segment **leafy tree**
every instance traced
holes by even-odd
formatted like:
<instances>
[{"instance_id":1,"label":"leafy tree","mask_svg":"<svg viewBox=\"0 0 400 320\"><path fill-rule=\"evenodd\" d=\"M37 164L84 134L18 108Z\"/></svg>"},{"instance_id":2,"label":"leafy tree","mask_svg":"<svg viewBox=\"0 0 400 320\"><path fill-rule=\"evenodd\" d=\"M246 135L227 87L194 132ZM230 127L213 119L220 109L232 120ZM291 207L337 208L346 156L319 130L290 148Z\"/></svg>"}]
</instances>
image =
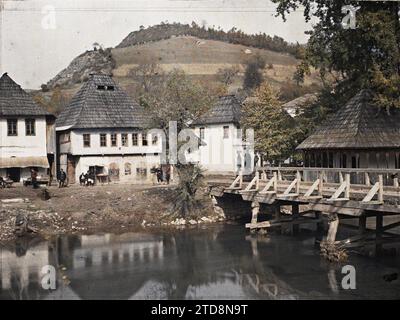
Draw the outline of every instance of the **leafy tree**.
<instances>
[{"instance_id":1,"label":"leafy tree","mask_svg":"<svg viewBox=\"0 0 400 320\"><path fill-rule=\"evenodd\" d=\"M239 71L240 71L238 66L231 66L233 67L219 69L217 73L217 77L220 82L227 86L231 85L234 81L235 77L238 75Z\"/></svg>"},{"instance_id":2,"label":"leafy tree","mask_svg":"<svg viewBox=\"0 0 400 320\"><path fill-rule=\"evenodd\" d=\"M296 136L297 132L294 121L282 107L282 103L279 100L277 91L269 84L265 82L254 92L254 96L249 102L244 104L242 111L243 118L242 122L243 128L253 128L255 135L255 151L260 153L264 160L278 162L284 160L292 154L297 143Z\"/></svg>"},{"instance_id":3,"label":"leafy tree","mask_svg":"<svg viewBox=\"0 0 400 320\"><path fill-rule=\"evenodd\" d=\"M139 95L145 94L150 92L152 88L157 85L157 82L163 81L164 73L160 66L157 63L150 61L140 64L136 67L130 70L129 74L135 81L139 83Z\"/></svg>"},{"instance_id":4,"label":"leafy tree","mask_svg":"<svg viewBox=\"0 0 400 320\"><path fill-rule=\"evenodd\" d=\"M175 69L165 75L164 81L160 82L153 86L152 90L143 96L140 103L145 106L151 115L152 121L151 128L161 128L168 136L169 121L176 121L177 125L178 131L188 127L191 122L196 119L208 109L212 104L215 98L204 87L193 81L181 70Z\"/></svg>"},{"instance_id":5,"label":"leafy tree","mask_svg":"<svg viewBox=\"0 0 400 320\"><path fill-rule=\"evenodd\" d=\"M244 81L243 85L244 89L254 89L260 86L263 81L263 77L262 72L265 67L266 63L264 59L259 55L257 55L253 57L246 63L246 68L245 72Z\"/></svg>"},{"instance_id":6,"label":"leafy tree","mask_svg":"<svg viewBox=\"0 0 400 320\"><path fill-rule=\"evenodd\" d=\"M68 97L61 91L60 87L57 86L53 91L51 96L49 98L43 95L38 93L33 97L34 101L51 113L55 115L57 115L65 108L69 101Z\"/></svg>"},{"instance_id":7,"label":"leafy tree","mask_svg":"<svg viewBox=\"0 0 400 320\"><path fill-rule=\"evenodd\" d=\"M198 165L192 164L185 165L181 165L177 171L179 179L178 186L176 192L175 199L173 207L173 212L181 216L187 217L191 214L195 213L200 206L200 204L196 198L196 194L198 190L203 184L203 171Z\"/></svg>"},{"instance_id":8,"label":"leafy tree","mask_svg":"<svg viewBox=\"0 0 400 320\"><path fill-rule=\"evenodd\" d=\"M152 121L150 125L151 128L159 128L163 130L167 139L166 144L168 150L169 148L169 125L171 121L176 121L178 132L189 127L190 123L204 113L214 102L213 96L206 88L191 80L187 76L183 71L178 70L174 70L165 75L164 81L159 83L149 92L142 97L141 104L146 107L150 114ZM179 183L176 192L175 204L180 204L173 207L173 214L185 216L192 211L196 203L195 196L202 178L201 170L197 165L179 163L175 166L179 179Z\"/></svg>"},{"instance_id":9,"label":"leafy tree","mask_svg":"<svg viewBox=\"0 0 400 320\"><path fill-rule=\"evenodd\" d=\"M304 55L303 63L299 67L295 76L297 80L301 81L304 74L307 70L307 65L311 65L319 70L324 84L328 87L332 84L327 80L330 76L334 81L332 94L340 98L336 100L336 105L339 106L362 88L371 88L375 90L375 99L378 104L386 109L399 106L400 92L393 92L392 88L398 87L400 71L400 31L399 4L395 2L365 2L342 0L335 1L315 0L272 0L278 4L277 13L285 19L287 14L303 5L305 21L309 21L312 17L316 17L318 21L309 33L310 37ZM355 29L344 29L341 23L343 18L342 7L349 4L360 7L356 14L357 25Z\"/></svg>"}]
</instances>

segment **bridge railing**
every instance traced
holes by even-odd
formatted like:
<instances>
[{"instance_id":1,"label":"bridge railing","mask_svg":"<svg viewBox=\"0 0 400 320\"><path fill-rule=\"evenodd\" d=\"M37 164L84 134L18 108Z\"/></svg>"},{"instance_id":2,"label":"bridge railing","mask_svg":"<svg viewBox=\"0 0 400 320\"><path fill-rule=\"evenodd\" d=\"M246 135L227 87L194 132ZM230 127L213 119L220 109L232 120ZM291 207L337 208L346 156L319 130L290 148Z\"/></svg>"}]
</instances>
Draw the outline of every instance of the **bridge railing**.
<instances>
[{"instance_id":1,"label":"bridge railing","mask_svg":"<svg viewBox=\"0 0 400 320\"><path fill-rule=\"evenodd\" d=\"M261 178L271 179L275 173L279 180L286 180L293 181L299 173L302 181L312 182L321 177L325 183L342 183L344 180L346 175L350 175L350 184L370 186L379 181L380 177L383 181L383 185L388 186L399 187L400 173L400 169L387 169L353 168L327 168L305 167L257 167L255 171L259 172Z\"/></svg>"}]
</instances>

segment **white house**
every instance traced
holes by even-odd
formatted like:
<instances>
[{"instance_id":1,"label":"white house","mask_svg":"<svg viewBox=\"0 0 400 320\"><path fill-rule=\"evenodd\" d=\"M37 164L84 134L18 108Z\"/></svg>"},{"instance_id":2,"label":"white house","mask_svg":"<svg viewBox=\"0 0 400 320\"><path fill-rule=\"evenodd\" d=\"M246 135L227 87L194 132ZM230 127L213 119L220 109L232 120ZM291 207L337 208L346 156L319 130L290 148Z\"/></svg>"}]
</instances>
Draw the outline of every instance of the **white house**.
<instances>
[{"instance_id":1,"label":"white house","mask_svg":"<svg viewBox=\"0 0 400 320\"><path fill-rule=\"evenodd\" d=\"M240 129L241 104L234 95L221 96L218 101L207 114L192 123L196 135L200 138L202 142L197 151L190 156L191 161L197 161L200 166L207 170L207 174L227 174L247 171L250 172L254 169L254 147L243 142L246 133Z\"/></svg>"},{"instance_id":2,"label":"white house","mask_svg":"<svg viewBox=\"0 0 400 320\"><path fill-rule=\"evenodd\" d=\"M150 134L143 129L150 119L141 106L131 100L127 94L116 84L110 76L98 74L90 77L59 116L56 122L59 167L67 172L69 183L78 182L79 175L90 170L97 175L108 175L111 181L122 181L131 182L149 180L151 168L160 164L160 154L162 150L161 139L157 134Z\"/></svg>"},{"instance_id":3,"label":"white house","mask_svg":"<svg viewBox=\"0 0 400 320\"><path fill-rule=\"evenodd\" d=\"M0 176L4 177L9 176L13 181L18 182L26 178L30 177L30 169L34 168L38 171L38 175L46 176L51 173L50 169L54 164L55 147L54 128L54 116L36 104L26 92L5 73L0 79Z\"/></svg>"}]
</instances>

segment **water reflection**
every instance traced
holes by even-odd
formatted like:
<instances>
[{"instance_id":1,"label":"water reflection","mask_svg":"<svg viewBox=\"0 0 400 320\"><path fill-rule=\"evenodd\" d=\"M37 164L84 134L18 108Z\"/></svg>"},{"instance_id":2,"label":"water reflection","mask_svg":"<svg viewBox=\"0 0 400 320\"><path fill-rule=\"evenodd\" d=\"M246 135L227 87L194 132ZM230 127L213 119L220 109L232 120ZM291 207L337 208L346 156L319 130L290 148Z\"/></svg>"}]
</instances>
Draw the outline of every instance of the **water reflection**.
<instances>
[{"instance_id":1,"label":"water reflection","mask_svg":"<svg viewBox=\"0 0 400 320\"><path fill-rule=\"evenodd\" d=\"M249 236L242 226L228 225L204 229L179 231L169 234L145 234L131 233L120 235L105 234L101 235L61 237L50 241L23 240L11 246L1 247L1 268L0 299L309 299L328 298L333 299L370 298L400 298L400 280L389 282L383 280L383 275L400 271L397 260L381 261L354 256L348 263L355 265L357 272L357 290L347 292L341 288L341 266L327 263L321 259L313 245L314 238L306 233L295 238L286 236L274 235L267 237ZM52 291L41 289L41 268L46 265L54 265L57 270L57 289Z\"/></svg>"}]
</instances>

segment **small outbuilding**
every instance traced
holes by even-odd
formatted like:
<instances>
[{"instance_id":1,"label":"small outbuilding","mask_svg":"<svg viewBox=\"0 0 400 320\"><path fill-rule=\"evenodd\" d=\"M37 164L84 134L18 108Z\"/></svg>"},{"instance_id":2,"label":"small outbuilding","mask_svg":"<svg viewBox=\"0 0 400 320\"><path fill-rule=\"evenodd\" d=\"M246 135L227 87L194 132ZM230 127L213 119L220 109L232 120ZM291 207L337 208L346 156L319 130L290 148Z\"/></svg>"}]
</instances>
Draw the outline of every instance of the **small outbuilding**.
<instances>
[{"instance_id":1,"label":"small outbuilding","mask_svg":"<svg viewBox=\"0 0 400 320\"><path fill-rule=\"evenodd\" d=\"M343 107L329 118L312 134L296 148L303 153L304 167L343 168L400 169L400 110L392 110L388 113L374 104L372 92L364 89L355 96Z\"/></svg>"}]
</instances>

